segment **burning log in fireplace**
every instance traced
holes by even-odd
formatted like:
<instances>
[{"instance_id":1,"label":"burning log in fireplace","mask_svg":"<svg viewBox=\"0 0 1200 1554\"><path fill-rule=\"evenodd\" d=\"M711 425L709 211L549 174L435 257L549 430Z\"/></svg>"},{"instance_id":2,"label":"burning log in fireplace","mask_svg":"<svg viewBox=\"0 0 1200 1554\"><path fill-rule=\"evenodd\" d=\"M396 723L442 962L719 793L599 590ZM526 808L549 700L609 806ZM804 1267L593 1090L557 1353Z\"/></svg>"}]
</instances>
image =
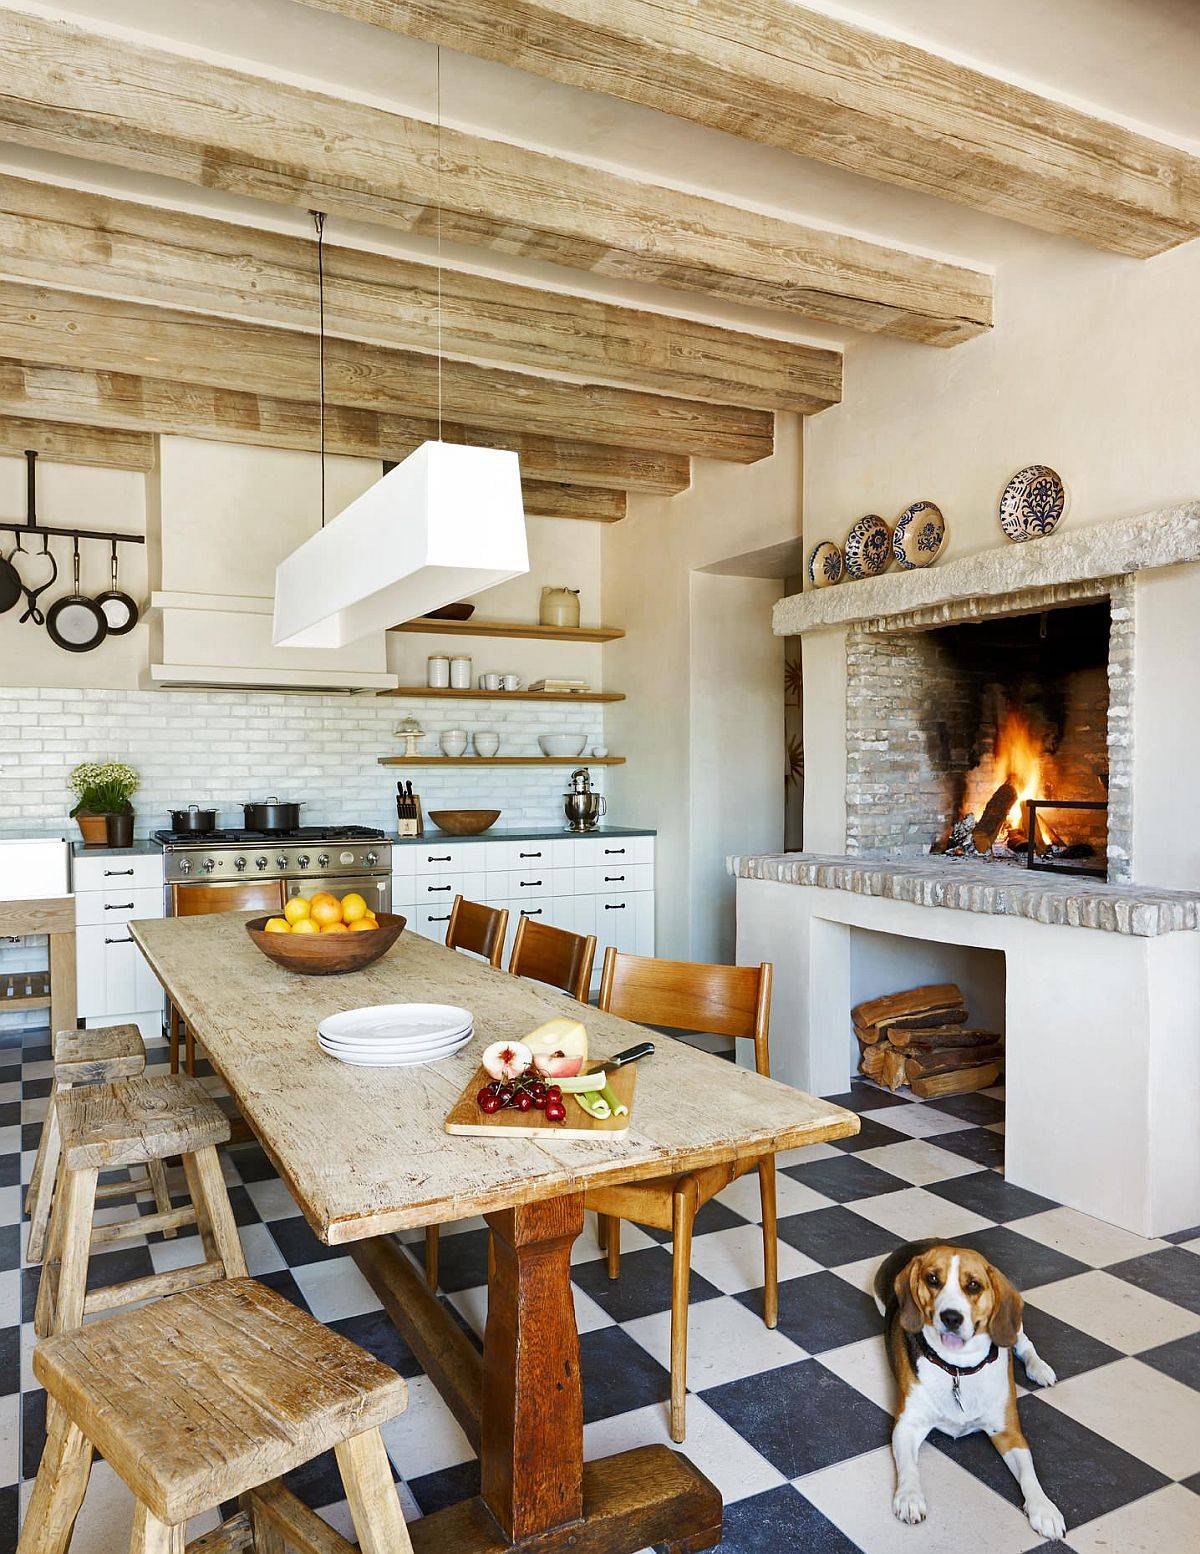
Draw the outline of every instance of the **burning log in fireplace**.
<instances>
[{"instance_id":1,"label":"burning log in fireplace","mask_svg":"<svg viewBox=\"0 0 1200 1554\"><path fill-rule=\"evenodd\" d=\"M863 1002L851 1010L853 1028L860 1045L860 1071L868 1078L893 1091L907 1084L918 1097L929 1098L968 1092L994 1084L1004 1066L1003 1034L988 1029L969 1027L966 1000L957 984L937 984L915 988Z\"/></svg>"}]
</instances>

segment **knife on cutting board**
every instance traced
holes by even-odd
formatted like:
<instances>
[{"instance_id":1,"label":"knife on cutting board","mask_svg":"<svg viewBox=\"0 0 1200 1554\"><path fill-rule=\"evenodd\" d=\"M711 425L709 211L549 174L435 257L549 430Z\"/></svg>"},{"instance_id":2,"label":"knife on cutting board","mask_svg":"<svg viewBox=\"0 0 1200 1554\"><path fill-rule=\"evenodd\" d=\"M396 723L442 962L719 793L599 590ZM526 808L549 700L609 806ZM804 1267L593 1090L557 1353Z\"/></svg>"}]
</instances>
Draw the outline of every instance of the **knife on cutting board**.
<instances>
[{"instance_id":1,"label":"knife on cutting board","mask_svg":"<svg viewBox=\"0 0 1200 1554\"><path fill-rule=\"evenodd\" d=\"M607 1058L589 1063L582 1071L587 1074L602 1072L622 1067L626 1064L654 1054L655 1048L652 1042L644 1041Z\"/></svg>"}]
</instances>

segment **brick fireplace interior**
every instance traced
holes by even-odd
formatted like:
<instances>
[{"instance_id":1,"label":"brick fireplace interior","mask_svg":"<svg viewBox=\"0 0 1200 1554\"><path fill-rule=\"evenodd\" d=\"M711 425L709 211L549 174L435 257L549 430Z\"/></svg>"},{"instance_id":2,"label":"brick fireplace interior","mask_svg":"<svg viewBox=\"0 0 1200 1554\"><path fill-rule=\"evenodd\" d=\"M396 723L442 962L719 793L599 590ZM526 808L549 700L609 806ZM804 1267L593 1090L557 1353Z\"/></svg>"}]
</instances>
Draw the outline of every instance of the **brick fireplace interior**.
<instances>
[{"instance_id":1,"label":"brick fireplace interior","mask_svg":"<svg viewBox=\"0 0 1200 1554\"><path fill-rule=\"evenodd\" d=\"M848 641L847 839L849 853L900 855L931 852L1017 864L1027 863L1028 799L1092 803L1097 809L1041 809L1035 819L1038 865L1120 879L1126 852L1127 773L1121 757L1127 725L1128 621L1117 600L1105 597L1027 613L1002 614L919 629L859 629Z\"/></svg>"}]
</instances>

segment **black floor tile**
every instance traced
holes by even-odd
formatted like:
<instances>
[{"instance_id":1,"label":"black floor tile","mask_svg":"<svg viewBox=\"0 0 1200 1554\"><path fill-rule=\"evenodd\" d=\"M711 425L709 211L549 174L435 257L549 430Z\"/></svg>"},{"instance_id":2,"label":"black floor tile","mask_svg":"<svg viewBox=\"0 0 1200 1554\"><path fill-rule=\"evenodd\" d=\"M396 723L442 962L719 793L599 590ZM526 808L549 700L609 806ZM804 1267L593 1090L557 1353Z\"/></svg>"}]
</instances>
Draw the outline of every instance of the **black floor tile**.
<instances>
[{"instance_id":1,"label":"black floor tile","mask_svg":"<svg viewBox=\"0 0 1200 1554\"><path fill-rule=\"evenodd\" d=\"M1165 1476L1033 1395L1020 1400L1020 1416L1042 1487L1065 1516L1070 1541L1070 1529L1139 1498L1168 1483Z\"/></svg>"},{"instance_id":2,"label":"black floor tile","mask_svg":"<svg viewBox=\"0 0 1200 1554\"><path fill-rule=\"evenodd\" d=\"M872 1111L892 1106L909 1104L911 1098L855 1080L848 1092L822 1098L854 1112Z\"/></svg>"},{"instance_id":3,"label":"black floor tile","mask_svg":"<svg viewBox=\"0 0 1200 1554\"><path fill-rule=\"evenodd\" d=\"M1106 1272L1200 1315L1200 1257L1176 1245L1109 1266Z\"/></svg>"},{"instance_id":4,"label":"black floor tile","mask_svg":"<svg viewBox=\"0 0 1200 1554\"><path fill-rule=\"evenodd\" d=\"M440 1236L439 1262L439 1287L443 1292L451 1293L484 1285L488 1283L487 1260L488 1229L480 1229ZM423 1265L423 1243L418 1241L410 1245L409 1252Z\"/></svg>"},{"instance_id":5,"label":"black floor tile","mask_svg":"<svg viewBox=\"0 0 1200 1554\"><path fill-rule=\"evenodd\" d=\"M855 1135L831 1141L834 1147L844 1152L855 1153L888 1145L907 1141L909 1136L885 1125L872 1117L861 1117L860 1131Z\"/></svg>"},{"instance_id":6,"label":"black floor tile","mask_svg":"<svg viewBox=\"0 0 1200 1554\"><path fill-rule=\"evenodd\" d=\"M1042 1359L1054 1369L1058 1380L1062 1381L1123 1358L1123 1353L1102 1342L1093 1336L1028 1303L1023 1311L1023 1326ZM1018 1384L1032 1387L1019 1360L1015 1364L1015 1374Z\"/></svg>"},{"instance_id":7,"label":"black floor tile","mask_svg":"<svg viewBox=\"0 0 1200 1554\"><path fill-rule=\"evenodd\" d=\"M725 1506L721 1554L831 1554L859 1554L858 1547L791 1485L782 1485L775 1489L737 1501Z\"/></svg>"},{"instance_id":8,"label":"black floor tile","mask_svg":"<svg viewBox=\"0 0 1200 1554\"><path fill-rule=\"evenodd\" d=\"M421 1374L421 1368L388 1316L380 1309L355 1316L327 1322L327 1326L367 1351L408 1380Z\"/></svg>"},{"instance_id":9,"label":"black floor tile","mask_svg":"<svg viewBox=\"0 0 1200 1554\"><path fill-rule=\"evenodd\" d=\"M784 1174L837 1203L844 1203L908 1188L911 1184L859 1158L853 1153L842 1153L837 1156L805 1162L785 1168Z\"/></svg>"},{"instance_id":10,"label":"black floor tile","mask_svg":"<svg viewBox=\"0 0 1200 1554\"><path fill-rule=\"evenodd\" d=\"M1187 1479L1181 1481L1183 1485L1198 1496L1200 1496L1200 1473L1191 1476Z\"/></svg>"},{"instance_id":11,"label":"black floor tile","mask_svg":"<svg viewBox=\"0 0 1200 1554\"><path fill-rule=\"evenodd\" d=\"M939 1097L935 1104L936 1110L945 1113L960 1120L983 1125L1004 1121L1005 1109L1003 1100L978 1091L956 1096Z\"/></svg>"},{"instance_id":12,"label":"black floor tile","mask_svg":"<svg viewBox=\"0 0 1200 1554\"><path fill-rule=\"evenodd\" d=\"M793 1479L890 1442L892 1416L813 1360L808 1359L703 1391L703 1400L787 1478Z\"/></svg>"},{"instance_id":13,"label":"black floor tile","mask_svg":"<svg viewBox=\"0 0 1200 1554\"><path fill-rule=\"evenodd\" d=\"M779 1287L779 1331L811 1354L817 1354L869 1337L882 1336L882 1320L872 1299L832 1273L826 1271L783 1281ZM757 1314L761 1311L762 1290L740 1292L734 1298Z\"/></svg>"},{"instance_id":14,"label":"black floor tile","mask_svg":"<svg viewBox=\"0 0 1200 1554\"><path fill-rule=\"evenodd\" d=\"M1137 1357L1140 1361L1200 1392L1200 1333L1195 1333L1140 1353Z\"/></svg>"},{"instance_id":15,"label":"black floor tile","mask_svg":"<svg viewBox=\"0 0 1200 1554\"><path fill-rule=\"evenodd\" d=\"M21 1226L17 1225L0 1226L0 1270L7 1271L14 1270L20 1267Z\"/></svg>"},{"instance_id":16,"label":"black floor tile","mask_svg":"<svg viewBox=\"0 0 1200 1554\"><path fill-rule=\"evenodd\" d=\"M18 1152L14 1151L10 1153L0 1155L0 1187L16 1185L20 1185L21 1179L21 1157Z\"/></svg>"},{"instance_id":17,"label":"black floor tile","mask_svg":"<svg viewBox=\"0 0 1200 1554\"><path fill-rule=\"evenodd\" d=\"M284 1269L256 1275L257 1280L274 1290L301 1310L306 1312L310 1310L301 1290L290 1271Z\"/></svg>"},{"instance_id":18,"label":"black floor tile","mask_svg":"<svg viewBox=\"0 0 1200 1554\"><path fill-rule=\"evenodd\" d=\"M1004 1157L1004 1137L985 1127L972 1127L948 1133L931 1136L924 1141L983 1166L996 1169L1002 1168Z\"/></svg>"},{"instance_id":19,"label":"black floor tile","mask_svg":"<svg viewBox=\"0 0 1200 1554\"><path fill-rule=\"evenodd\" d=\"M23 1394L21 1400L21 1479L30 1479L36 1476L45 1442L46 1394L39 1386L37 1390Z\"/></svg>"},{"instance_id":20,"label":"black floor tile","mask_svg":"<svg viewBox=\"0 0 1200 1554\"><path fill-rule=\"evenodd\" d=\"M7 1396L20 1391L20 1327L14 1324L0 1329L0 1395Z\"/></svg>"},{"instance_id":21,"label":"black floor tile","mask_svg":"<svg viewBox=\"0 0 1200 1554\"><path fill-rule=\"evenodd\" d=\"M124 1247L105 1252L94 1252L88 1261L87 1290L94 1290L105 1286L151 1275L155 1271L148 1247Z\"/></svg>"},{"instance_id":22,"label":"black floor tile","mask_svg":"<svg viewBox=\"0 0 1200 1554\"><path fill-rule=\"evenodd\" d=\"M1200 1239L1200 1226L1194 1226L1186 1230L1170 1234L1159 1239L1175 1244L1179 1244Z\"/></svg>"},{"instance_id":23,"label":"black floor tile","mask_svg":"<svg viewBox=\"0 0 1200 1554\"><path fill-rule=\"evenodd\" d=\"M477 1458L448 1468L406 1480L407 1485L423 1514L427 1515L478 1495L480 1491L480 1468Z\"/></svg>"},{"instance_id":24,"label":"black floor tile","mask_svg":"<svg viewBox=\"0 0 1200 1554\"><path fill-rule=\"evenodd\" d=\"M927 1189L945 1199L997 1223L1002 1223L1051 1210L1059 1206L1055 1202L1025 1189L1008 1183L996 1171L985 1170L944 1180Z\"/></svg>"},{"instance_id":25,"label":"black floor tile","mask_svg":"<svg viewBox=\"0 0 1200 1554\"><path fill-rule=\"evenodd\" d=\"M18 1536L19 1494L18 1487L14 1485L0 1488L0 1548L15 1550Z\"/></svg>"},{"instance_id":26,"label":"black floor tile","mask_svg":"<svg viewBox=\"0 0 1200 1554\"><path fill-rule=\"evenodd\" d=\"M261 1147L255 1143L247 1143L230 1149L228 1156L242 1182L254 1182L273 1179L278 1175L274 1167Z\"/></svg>"},{"instance_id":27,"label":"black floor tile","mask_svg":"<svg viewBox=\"0 0 1200 1554\"><path fill-rule=\"evenodd\" d=\"M608 1327L580 1335L580 1361L583 1384L585 1424L667 1400L670 1395L670 1373L621 1328Z\"/></svg>"},{"instance_id":28,"label":"black floor tile","mask_svg":"<svg viewBox=\"0 0 1200 1554\"><path fill-rule=\"evenodd\" d=\"M573 1266L571 1279L615 1321L623 1322L669 1310L671 1305L673 1261L672 1253L660 1246L639 1249L621 1256L618 1280L609 1280L605 1258L595 1259ZM692 1306L722 1293L693 1269L690 1276L689 1302Z\"/></svg>"},{"instance_id":29,"label":"black floor tile","mask_svg":"<svg viewBox=\"0 0 1200 1554\"><path fill-rule=\"evenodd\" d=\"M301 1215L268 1222L268 1228L288 1266L293 1268L346 1255L343 1246L330 1246L320 1241Z\"/></svg>"},{"instance_id":30,"label":"black floor tile","mask_svg":"<svg viewBox=\"0 0 1200 1554\"><path fill-rule=\"evenodd\" d=\"M748 1223L745 1218L717 1199L712 1199L700 1209L693 1223L693 1235L697 1236L736 1227ZM638 1226L642 1233L661 1244L672 1240L673 1231L649 1226Z\"/></svg>"},{"instance_id":31,"label":"black floor tile","mask_svg":"<svg viewBox=\"0 0 1200 1554\"><path fill-rule=\"evenodd\" d=\"M901 1238L841 1205L785 1217L778 1221L778 1232L781 1239L827 1268L855 1262L874 1256L882 1257L901 1244Z\"/></svg>"},{"instance_id":32,"label":"black floor tile","mask_svg":"<svg viewBox=\"0 0 1200 1554\"><path fill-rule=\"evenodd\" d=\"M1004 1274L1022 1292L1088 1271L1088 1266L1052 1248L1043 1245L1006 1226L995 1226L956 1238L956 1244L975 1249Z\"/></svg>"}]
</instances>

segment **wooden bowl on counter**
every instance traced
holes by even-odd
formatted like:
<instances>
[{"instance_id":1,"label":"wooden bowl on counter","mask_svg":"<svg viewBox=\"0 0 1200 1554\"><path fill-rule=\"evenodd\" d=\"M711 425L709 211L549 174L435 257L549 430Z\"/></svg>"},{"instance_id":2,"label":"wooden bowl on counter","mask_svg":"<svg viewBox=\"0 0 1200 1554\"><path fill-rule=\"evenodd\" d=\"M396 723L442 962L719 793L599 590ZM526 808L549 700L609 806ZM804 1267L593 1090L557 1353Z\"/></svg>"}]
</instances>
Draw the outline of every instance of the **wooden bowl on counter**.
<instances>
[{"instance_id":1,"label":"wooden bowl on counter","mask_svg":"<svg viewBox=\"0 0 1200 1554\"><path fill-rule=\"evenodd\" d=\"M377 916L379 927L369 932L322 934L290 934L264 931L269 916L254 917L244 924L250 939L265 956L288 971L301 975L333 975L358 971L380 959L394 944L406 926L406 917L380 912Z\"/></svg>"},{"instance_id":2,"label":"wooden bowl on counter","mask_svg":"<svg viewBox=\"0 0 1200 1554\"><path fill-rule=\"evenodd\" d=\"M429 810L427 815L442 831L452 835L466 836L482 834L495 824L503 811L497 810Z\"/></svg>"}]
</instances>

